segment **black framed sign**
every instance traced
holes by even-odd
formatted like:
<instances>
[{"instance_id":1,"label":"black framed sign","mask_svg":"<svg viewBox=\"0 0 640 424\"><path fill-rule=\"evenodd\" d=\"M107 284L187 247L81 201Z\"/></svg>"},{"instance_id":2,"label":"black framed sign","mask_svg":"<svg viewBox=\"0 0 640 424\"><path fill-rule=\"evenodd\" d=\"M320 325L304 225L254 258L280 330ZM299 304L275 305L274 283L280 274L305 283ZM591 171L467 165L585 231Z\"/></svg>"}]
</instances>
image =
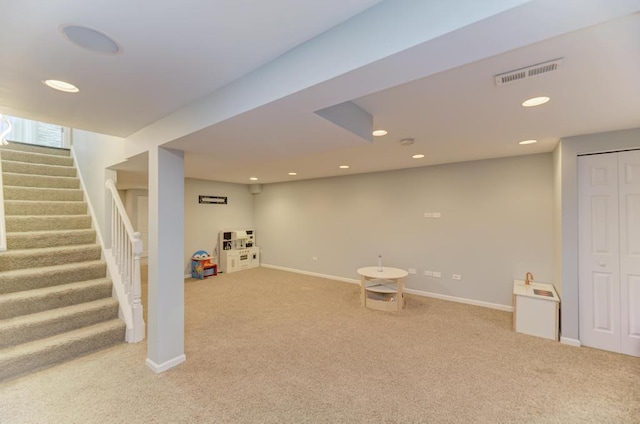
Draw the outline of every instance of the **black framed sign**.
<instances>
[{"instance_id":1,"label":"black framed sign","mask_svg":"<svg viewBox=\"0 0 640 424\"><path fill-rule=\"evenodd\" d=\"M199 195L199 203L202 204L227 204L227 197L225 196L213 196Z\"/></svg>"}]
</instances>

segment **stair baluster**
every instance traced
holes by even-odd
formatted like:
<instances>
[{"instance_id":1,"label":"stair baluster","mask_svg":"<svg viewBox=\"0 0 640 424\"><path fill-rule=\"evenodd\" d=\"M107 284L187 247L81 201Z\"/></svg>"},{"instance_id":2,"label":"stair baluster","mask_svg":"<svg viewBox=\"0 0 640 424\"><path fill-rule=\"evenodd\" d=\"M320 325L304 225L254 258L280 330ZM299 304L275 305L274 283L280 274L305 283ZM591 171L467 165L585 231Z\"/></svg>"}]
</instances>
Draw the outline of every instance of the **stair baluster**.
<instances>
[{"instance_id":1,"label":"stair baluster","mask_svg":"<svg viewBox=\"0 0 640 424\"><path fill-rule=\"evenodd\" d=\"M121 201L114 180L108 180L106 184L107 190L111 197L111 247L106 253L112 255L106 262L115 265L120 281L121 287L116 289L126 300L127 311L123 311L123 318L127 326L126 338L127 342L133 343L141 341L145 338L145 325L143 317L143 308L141 298L140 259L143 247L140 233L134 231L125 209Z\"/></svg>"}]
</instances>

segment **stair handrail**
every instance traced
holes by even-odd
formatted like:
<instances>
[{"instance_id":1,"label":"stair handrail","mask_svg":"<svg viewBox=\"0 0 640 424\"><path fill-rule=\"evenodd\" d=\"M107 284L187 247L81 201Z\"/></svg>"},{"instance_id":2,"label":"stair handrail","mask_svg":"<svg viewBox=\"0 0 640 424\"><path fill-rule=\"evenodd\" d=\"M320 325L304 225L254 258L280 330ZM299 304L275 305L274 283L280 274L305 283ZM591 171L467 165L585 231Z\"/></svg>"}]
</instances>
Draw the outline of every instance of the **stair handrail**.
<instances>
[{"instance_id":1,"label":"stair handrail","mask_svg":"<svg viewBox=\"0 0 640 424\"><path fill-rule=\"evenodd\" d=\"M112 259L115 263L126 298L127 305L121 307L129 307L132 323L127 323L127 331L126 342L133 343L145 340L145 325L143 317L143 308L141 300L140 258L143 251L143 245L140 232L135 232L119 195L114 181L109 179L106 183L106 187L111 199L111 248L105 253L112 255Z\"/></svg>"},{"instance_id":2,"label":"stair handrail","mask_svg":"<svg viewBox=\"0 0 640 424\"><path fill-rule=\"evenodd\" d=\"M1 160L0 163L0 252L7 251L5 218L4 203L3 192L2 167ZM12 131L12 126L11 122L7 119L5 115L0 114L0 121L5 124L6 128L0 134L0 145L7 145L8 143L4 137Z\"/></svg>"}]
</instances>

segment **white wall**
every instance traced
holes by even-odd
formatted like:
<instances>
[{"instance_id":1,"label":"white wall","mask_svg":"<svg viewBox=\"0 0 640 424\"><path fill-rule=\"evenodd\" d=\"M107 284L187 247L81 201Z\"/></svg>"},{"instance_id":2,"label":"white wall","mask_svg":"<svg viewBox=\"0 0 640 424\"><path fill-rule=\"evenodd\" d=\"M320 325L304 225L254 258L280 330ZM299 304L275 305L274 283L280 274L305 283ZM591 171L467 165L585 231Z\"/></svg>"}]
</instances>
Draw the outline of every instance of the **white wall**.
<instances>
[{"instance_id":1,"label":"white wall","mask_svg":"<svg viewBox=\"0 0 640 424\"><path fill-rule=\"evenodd\" d=\"M191 255L198 250L204 250L213 255L217 244L217 239L219 231L227 229L234 229L251 228L253 224L253 196L249 191L248 186L243 184L234 184L187 178L185 182L185 196L184 200L185 220L185 255L184 260L185 274L190 274ZM228 205L208 204L198 204L198 195L219 196L228 196ZM257 234L257 242L260 247L260 234Z\"/></svg>"},{"instance_id":2,"label":"white wall","mask_svg":"<svg viewBox=\"0 0 640 424\"><path fill-rule=\"evenodd\" d=\"M125 140L121 138L79 130L72 129L72 147L76 160L78 170L86 187L88 198L96 216L96 225L106 244L110 246L109 224L105 220L107 215L106 210L107 204L105 183L107 179L117 179L116 172L105 168L124 161L123 149Z\"/></svg>"},{"instance_id":3,"label":"white wall","mask_svg":"<svg viewBox=\"0 0 640 424\"><path fill-rule=\"evenodd\" d=\"M551 153L394 171L266 185L254 200L254 219L262 263L347 278L357 278L356 268L375 264L377 255L382 254L384 265L417 269L417 275L410 275L405 282L408 288L502 305L512 306L512 279L522 279L527 271L532 271L538 281L553 282L553 170ZM440 271L443 277L439 279L424 276L424 270ZM424 212L441 212L441 219L424 219ZM452 273L462 274L462 281L451 280Z\"/></svg>"},{"instance_id":4,"label":"white wall","mask_svg":"<svg viewBox=\"0 0 640 424\"><path fill-rule=\"evenodd\" d=\"M561 187L562 208L561 239L562 299L562 320L561 325L563 338L579 340L579 310L578 287L578 194L577 171L577 156L581 154L621 150L633 148L640 148L640 128L602 133L566 138L561 141L560 145L562 182Z\"/></svg>"}]
</instances>

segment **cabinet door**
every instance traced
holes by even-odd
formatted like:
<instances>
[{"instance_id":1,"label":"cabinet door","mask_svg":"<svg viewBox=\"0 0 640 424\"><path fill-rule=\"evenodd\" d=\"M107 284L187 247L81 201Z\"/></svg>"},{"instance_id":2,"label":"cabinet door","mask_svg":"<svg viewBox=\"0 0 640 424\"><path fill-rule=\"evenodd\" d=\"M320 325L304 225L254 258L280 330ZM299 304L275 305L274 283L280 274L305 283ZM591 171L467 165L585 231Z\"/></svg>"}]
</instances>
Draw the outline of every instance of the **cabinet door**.
<instances>
[{"instance_id":1,"label":"cabinet door","mask_svg":"<svg viewBox=\"0 0 640 424\"><path fill-rule=\"evenodd\" d=\"M640 151L620 152L618 156L619 180L620 251L621 331L621 352L629 355L640 356Z\"/></svg>"},{"instance_id":2,"label":"cabinet door","mask_svg":"<svg viewBox=\"0 0 640 424\"><path fill-rule=\"evenodd\" d=\"M579 194L579 293L580 315L580 340L583 345L611 351L620 352L620 283L618 195L618 173L617 154L602 154L579 157L578 162Z\"/></svg>"}]
</instances>

